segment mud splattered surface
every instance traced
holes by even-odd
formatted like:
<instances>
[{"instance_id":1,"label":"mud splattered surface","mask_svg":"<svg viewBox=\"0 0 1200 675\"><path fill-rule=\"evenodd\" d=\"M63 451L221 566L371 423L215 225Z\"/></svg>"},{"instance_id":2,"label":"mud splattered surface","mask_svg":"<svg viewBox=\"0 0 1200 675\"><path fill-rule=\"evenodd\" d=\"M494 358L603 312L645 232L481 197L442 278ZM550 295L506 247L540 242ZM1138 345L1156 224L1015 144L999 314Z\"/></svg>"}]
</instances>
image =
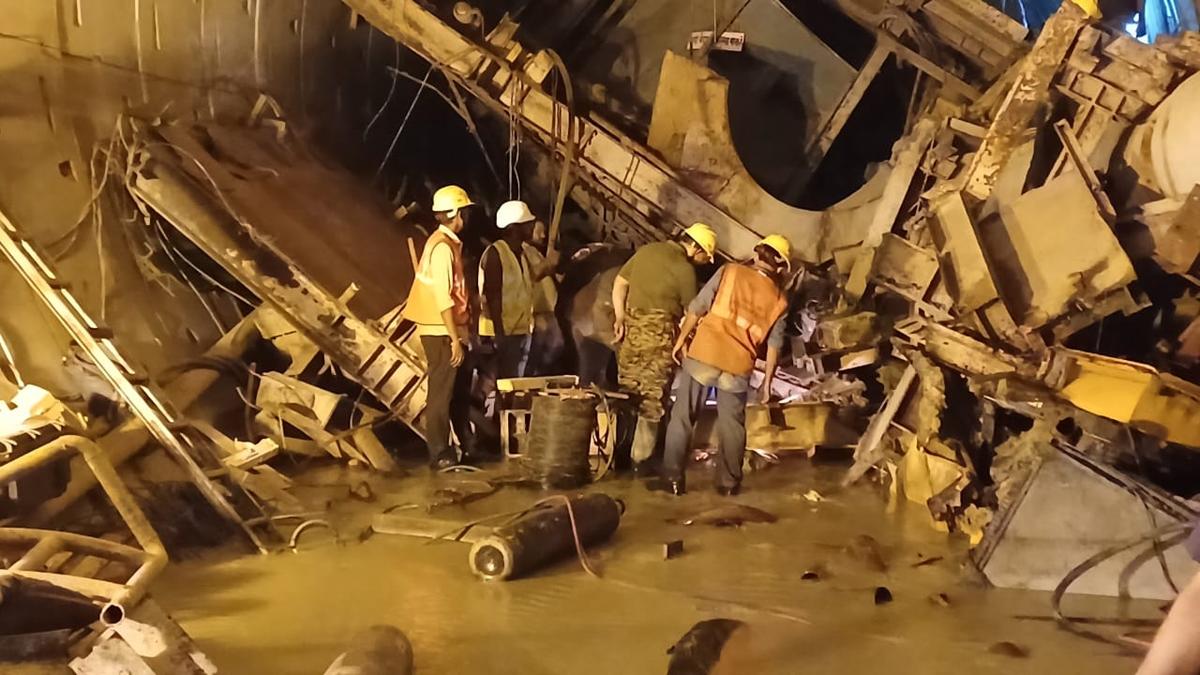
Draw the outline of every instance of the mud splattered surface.
<instances>
[{"instance_id":1,"label":"mud splattered surface","mask_svg":"<svg viewBox=\"0 0 1200 675\"><path fill-rule=\"evenodd\" d=\"M925 510L905 504L890 510L880 488L864 484L843 492L835 487L842 468L796 461L750 477L739 502L774 513L780 520L734 528L686 527L678 523L723 501L708 490L705 473L691 475L692 493L681 499L648 492L633 480L609 480L595 487L627 502L627 514L612 542L592 552L603 579L588 577L572 559L525 579L487 585L470 575L466 545L377 534L360 544L358 537L374 513L394 504L423 503L453 478L430 479L420 468L401 480L368 477L377 500L371 504L343 498L347 485L367 475L330 467L301 477L299 494L315 505L331 499L342 544L323 531L306 532L298 553L233 558L217 556L174 564L153 592L227 674L246 675L320 674L357 631L376 623L393 623L411 637L419 673L665 673L669 657L665 651L699 620L729 617L746 623L727 643L718 673L890 673L1132 672L1137 661L1116 648L1063 633L1049 620L1049 594L985 589L964 567L966 543L931 530ZM436 517L467 520L520 508L542 495L508 486L487 499L437 510ZM1158 603L1120 604L1106 599L1075 598L1067 610L1086 616L1153 618ZM674 538L686 542L683 556L664 562L661 546ZM879 585L889 588L894 601L877 607L874 596ZM862 554L862 537L875 540L879 556ZM1002 641L1020 646L1022 653L991 648ZM826 498L814 503L803 498L813 488Z\"/></svg>"}]
</instances>

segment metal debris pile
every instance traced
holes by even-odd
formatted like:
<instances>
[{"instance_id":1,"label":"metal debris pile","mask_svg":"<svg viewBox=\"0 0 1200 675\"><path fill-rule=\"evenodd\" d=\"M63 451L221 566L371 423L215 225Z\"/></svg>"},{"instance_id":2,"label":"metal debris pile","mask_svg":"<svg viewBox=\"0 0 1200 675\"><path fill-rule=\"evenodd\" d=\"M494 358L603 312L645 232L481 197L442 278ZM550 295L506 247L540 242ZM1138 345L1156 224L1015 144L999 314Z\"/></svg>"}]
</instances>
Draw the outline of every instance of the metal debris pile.
<instances>
[{"instance_id":1,"label":"metal debris pile","mask_svg":"<svg viewBox=\"0 0 1200 675\"><path fill-rule=\"evenodd\" d=\"M924 87L921 110L894 148L885 192L862 244L834 250L834 270L843 295L835 313L823 317L814 331L824 359L853 360L871 353L886 396L857 445L847 484L874 470L889 477L894 491L928 507L935 527L969 534L981 566L997 582L990 566L1003 548L1006 533L1019 530L1019 512L1038 495L1038 478L1062 460L1119 483L1159 516L1182 519L1194 516L1196 450L1200 448L1200 388L1186 379L1195 377L1200 195L1192 159L1200 92L1194 33L1154 47L1094 24L1078 6L1068 2L1049 20L1031 46L1009 49L1011 65L966 80L981 93L966 97L964 85ZM1080 530L1119 540L1125 531L1093 532L1061 503L1053 518L1034 538L1071 540ZM1047 578L1031 571L1015 585L1047 587ZM1091 508L1115 507L1120 495L1099 495Z\"/></svg>"}]
</instances>

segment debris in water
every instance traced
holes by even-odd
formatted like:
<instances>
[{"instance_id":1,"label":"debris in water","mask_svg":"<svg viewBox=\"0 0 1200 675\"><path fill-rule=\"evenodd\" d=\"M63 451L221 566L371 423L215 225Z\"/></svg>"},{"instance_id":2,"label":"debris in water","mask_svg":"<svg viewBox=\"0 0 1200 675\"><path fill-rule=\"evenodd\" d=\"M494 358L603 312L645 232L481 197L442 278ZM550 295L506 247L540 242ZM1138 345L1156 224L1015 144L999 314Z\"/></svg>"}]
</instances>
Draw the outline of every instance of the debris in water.
<instances>
[{"instance_id":1,"label":"debris in water","mask_svg":"<svg viewBox=\"0 0 1200 675\"><path fill-rule=\"evenodd\" d=\"M888 572L888 565L882 554L880 545L874 538L868 535L859 535L852 542L849 548L850 552L874 569L880 572Z\"/></svg>"},{"instance_id":2,"label":"debris in water","mask_svg":"<svg viewBox=\"0 0 1200 675\"><path fill-rule=\"evenodd\" d=\"M498 487L486 481L465 481L457 485L437 489L433 494L433 498L426 507L428 511L448 506L461 505L475 501L491 495L498 491Z\"/></svg>"},{"instance_id":3,"label":"debris in water","mask_svg":"<svg viewBox=\"0 0 1200 675\"><path fill-rule=\"evenodd\" d=\"M801 574L801 579L805 581L818 581L821 579L821 575L818 571L814 570L807 570Z\"/></svg>"},{"instance_id":4,"label":"debris in water","mask_svg":"<svg viewBox=\"0 0 1200 675\"><path fill-rule=\"evenodd\" d=\"M877 605L881 605L889 603L893 601L893 596L890 590L884 586L878 586L874 592L874 603Z\"/></svg>"},{"instance_id":5,"label":"debris in water","mask_svg":"<svg viewBox=\"0 0 1200 675\"><path fill-rule=\"evenodd\" d=\"M668 667L668 675L708 675L720 659L722 649L734 632L746 624L742 621L722 618L698 622L671 647L666 652L671 655Z\"/></svg>"},{"instance_id":6,"label":"debris in water","mask_svg":"<svg viewBox=\"0 0 1200 675\"><path fill-rule=\"evenodd\" d=\"M819 503L825 501L825 499L820 493L815 490L810 490L803 495L805 500L815 503Z\"/></svg>"},{"instance_id":7,"label":"debris in water","mask_svg":"<svg viewBox=\"0 0 1200 675\"><path fill-rule=\"evenodd\" d=\"M675 558L683 554L684 550L684 544L683 540L673 540L663 544L663 560L669 560Z\"/></svg>"},{"instance_id":8,"label":"debris in water","mask_svg":"<svg viewBox=\"0 0 1200 675\"><path fill-rule=\"evenodd\" d=\"M934 556L932 557L926 558L919 560L915 563L911 564L913 568L917 568L933 564L942 560L944 558L941 556Z\"/></svg>"},{"instance_id":9,"label":"debris in water","mask_svg":"<svg viewBox=\"0 0 1200 675\"><path fill-rule=\"evenodd\" d=\"M989 653L1006 656L1014 658L1027 658L1030 653L1027 648L1010 641L1001 641L991 645L988 649Z\"/></svg>"},{"instance_id":10,"label":"debris in water","mask_svg":"<svg viewBox=\"0 0 1200 675\"><path fill-rule=\"evenodd\" d=\"M769 512L753 507L739 504L729 504L703 511L683 521L683 525L688 526L696 524L707 525L713 525L719 527L735 527L747 523L773 523L778 520L777 516Z\"/></svg>"},{"instance_id":11,"label":"debris in water","mask_svg":"<svg viewBox=\"0 0 1200 675\"><path fill-rule=\"evenodd\" d=\"M369 628L356 636L347 651L338 656L325 672L325 675L410 675L413 671L413 652L411 643L402 631L390 625L377 625Z\"/></svg>"},{"instance_id":12,"label":"debris in water","mask_svg":"<svg viewBox=\"0 0 1200 675\"><path fill-rule=\"evenodd\" d=\"M362 481L355 484L349 488L349 496L357 500L370 503L375 501L375 496L369 483Z\"/></svg>"},{"instance_id":13,"label":"debris in water","mask_svg":"<svg viewBox=\"0 0 1200 675\"><path fill-rule=\"evenodd\" d=\"M951 607L951 602L950 597L945 593L937 593L930 596L929 597L930 602L941 607Z\"/></svg>"}]
</instances>

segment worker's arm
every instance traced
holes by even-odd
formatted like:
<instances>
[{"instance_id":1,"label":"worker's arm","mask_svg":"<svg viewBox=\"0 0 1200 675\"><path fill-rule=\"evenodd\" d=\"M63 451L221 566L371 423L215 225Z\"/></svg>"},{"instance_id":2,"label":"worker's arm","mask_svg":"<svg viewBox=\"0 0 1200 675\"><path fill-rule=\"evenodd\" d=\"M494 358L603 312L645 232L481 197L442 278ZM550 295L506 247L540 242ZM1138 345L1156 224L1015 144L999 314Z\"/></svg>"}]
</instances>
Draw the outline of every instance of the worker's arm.
<instances>
[{"instance_id":1,"label":"worker's arm","mask_svg":"<svg viewBox=\"0 0 1200 675\"><path fill-rule=\"evenodd\" d=\"M626 318L625 313L626 300L629 292L629 283L627 279L618 274L614 280L612 295L612 302L614 314L614 340L618 342L622 341L625 335L626 330L625 323Z\"/></svg>"},{"instance_id":2,"label":"worker's arm","mask_svg":"<svg viewBox=\"0 0 1200 675\"><path fill-rule=\"evenodd\" d=\"M781 316L773 325L768 337L768 345L764 378L760 391L761 401L766 404L771 399L771 388L778 365L780 353L785 340L785 319Z\"/></svg>"},{"instance_id":3,"label":"worker's arm","mask_svg":"<svg viewBox=\"0 0 1200 675\"><path fill-rule=\"evenodd\" d=\"M503 269L498 256L494 249L490 248L484 252L483 272L484 276L483 290L484 300L484 310L493 323L496 337L504 337L503 314Z\"/></svg>"},{"instance_id":4,"label":"worker's arm","mask_svg":"<svg viewBox=\"0 0 1200 675\"><path fill-rule=\"evenodd\" d=\"M552 250L548 256L542 256L534 248L534 253L537 257L526 255L526 260L529 267L532 279L536 282L553 275L557 272L557 268L560 258L557 250Z\"/></svg>"},{"instance_id":5,"label":"worker's arm","mask_svg":"<svg viewBox=\"0 0 1200 675\"><path fill-rule=\"evenodd\" d=\"M778 365L780 350L778 347L768 347L767 351L765 372L760 394L762 403L770 402L771 397L771 388L774 376Z\"/></svg>"},{"instance_id":6,"label":"worker's arm","mask_svg":"<svg viewBox=\"0 0 1200 675\"><path fill-rule=\"evenodd\" d=\"M451 344L451 366L458 367L464 361L464 344L466 337L460 334L455 318L453 308L442 310L441 315L442 320L447 330Z\"/></svg>"},{"instance_id":7,"label":"worker's arm","mask_svg":"<svg viewBox=\"0 0 1200 675\"><path fill-rule=\"evenodd\" d=\"M700 315L688 311L685 315L680 331L672 352L673 359L677 364L681 364L686 352L691 336L700 320Z\"/></svg>"},{"instance_id":8,"label":"worker's arm","mask_svg":"<svg viewBox=\"0 0 1200 675\"><path fill-rule=\"evenodd\" d=\"M672 352L672 356L676 363L681 363L691 338L701 318L710 311L723 277L724 267L721 267L708 281L698 294L692 290L690 301L679 334Z\"/></svg>"},{"instance_id":9,"label":"worker's arm","mask_svg":"<svg viewBox=\"0 0 1200 675\"><path fill-rule=\"evenodd\" d=\"M1177 597L1167 617L1157 632L1148 654L1138 670L1136 675L1192 675L1200 671L1200 574L1196 574Z\"/></svg>"},{"instance_id":10,"label":"worker's arm","mask_svg":"<svg viewBox=\"0 0 1200 675\"><path fill-rule=\"evenodd\" d=\"M462 363L464 356L463 343L467 336L460 335L454 311L454 303L452 291L454 281L453 256L448 245L443 244L435 247L430 253L429 260L430 268L427 272L432 281L431 286L441 318L451 342L451 364L456 367Z\"/></svg>"}]
</instances>

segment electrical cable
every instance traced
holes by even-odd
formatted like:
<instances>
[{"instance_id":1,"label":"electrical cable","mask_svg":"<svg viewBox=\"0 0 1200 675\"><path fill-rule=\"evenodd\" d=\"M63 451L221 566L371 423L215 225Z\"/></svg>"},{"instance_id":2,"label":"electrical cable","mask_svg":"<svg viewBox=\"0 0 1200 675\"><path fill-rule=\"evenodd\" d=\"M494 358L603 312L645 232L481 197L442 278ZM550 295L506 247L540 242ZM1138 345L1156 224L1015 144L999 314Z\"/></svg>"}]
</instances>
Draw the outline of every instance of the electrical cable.
<instances>
[{"instance_id":1,"label":"electrical cable","mask_svg":"<svg viewBox=\"0 0 1200 675\"><path fill-rule=\"evenodd\" d=\"M1176 595L1180 594L1180 589L1172 577L1165 559L1162 541L1156 538L1153 542L1155 554L1164 577L1168 584ZM1131 427L1125 426L1126 435L1135 456L1135 462L1139 473L1144 479L1148 478L1144 467L1140 449L1134 437ZM1138 498L1144 509L1152 529L1157 529L1158 523L1153 509L1147 500L1143 490L1132 491Z\"/></svg>"},{"instance_id":2,"label":"electrical cable","mask_svg":"<svg viewBox=\"0 0 1200 675\"><path fill-rule=\"evenodd\" d=\"M417 90L409 107L396 132L388 149L375 173L375 178L377 179L389 160L398 142L398 141L418 103L430 76L434 72L435 66L431 64L422 82L422 87Z\"/></svg>"},{"instance_id":3,"label":"electrical cable","mask_svg":"<svg viewBox=\"0 0 1200 675\"><path fill-rule=\"evenodd\" d=\"M594 430L593 441L596 446L602 449L602 462L592 474L592 482L598 481L606 475L611 468L614 460L616 445L615 438L617 423L617 417L614 413L606 393L598 386L592 383L591 389L599 398L607 424L603 437L601 437L598 424Z\"/></svg>"},{"instance_id":4,"label":"electrical cable","mask_svg":"<svg viewBox=\"0 0 1200 675\"><path fill-rule=\"evenodd\" d=\"M568 124L566 151L563 163L551 221L548 230L546 255L550 256L557 246L560 225L567 195L570 189L571 174L577 153L577 122L573 83L563 60L554 50L549 49L545 50L558 72L564 86ZM557 126L558 115L556 105L554 116L555 123ZM557 143L557 137L553 137L551 143Z\"/></svg>"},{"instance_id":5,"label":"electrical cable","mask_svg":"<svg viewBox=\"0 0 1200 675\"><path fill-rule=\"evenodd\" d=\"M1076 580L1101 563L1123 552L1156 539L1167 537L1179 537L1172 545L1177 544L1186 536L1186 532L1192 528L1192 523L1175 522L1160 527L1145 535L1111 546L1100 551L1070 570L1055 588L1052 594L1051 603L1055 619L1060 628L1084 638L1116 645L1128 650L1128 643L1080 627L1071 618L1064 615L1061 608L1062 599L1069 588Z\"/></svg>"},{"instance_id":6,"label":"electrical cable","mask_svg":"<svg viewBox=\"0 0 1200 675\"><path fill-rule=\"evenodd\" d=\"M397 80L395 76L393 76L387 97L379 109L366 126L363 133L362 138L365 141L371 129L382 115L389 105L393 98L396 90ZM401 50L399 41L395 41L395 70L398 70L401 56Z\"/></svg>"},{"instance_id":7,"label":"electrical cable","mask_svg":"<svg viewBox=\"0 0 1200 675\"><path fill-rule=\"evenodd\" d=\"M225 329L216 314L214 309L185 272L173 254L173 249L166 244L165 234L161 230L161 226L156 219L152 218L153 224L157 231L157 235L165 253L175 266L185 283L194 294L199 302L216 326L219 332L224 333Z\"/></svg>"},{"instance_id":8,"label":"electrical cable","mask_svg":"<svg viewBox=\"0 0 1200 675\"><path fill-rule=\"evenodd\" d=\"M600 574L593 568L582 543L571 501L566 495L554 495L535 502L535 506L549 505L557 501L564 503L567 511L571 527L576 552L580 563L584 570L590 575L596 578L601 578Z\"/></svg>"}]
</instances>

